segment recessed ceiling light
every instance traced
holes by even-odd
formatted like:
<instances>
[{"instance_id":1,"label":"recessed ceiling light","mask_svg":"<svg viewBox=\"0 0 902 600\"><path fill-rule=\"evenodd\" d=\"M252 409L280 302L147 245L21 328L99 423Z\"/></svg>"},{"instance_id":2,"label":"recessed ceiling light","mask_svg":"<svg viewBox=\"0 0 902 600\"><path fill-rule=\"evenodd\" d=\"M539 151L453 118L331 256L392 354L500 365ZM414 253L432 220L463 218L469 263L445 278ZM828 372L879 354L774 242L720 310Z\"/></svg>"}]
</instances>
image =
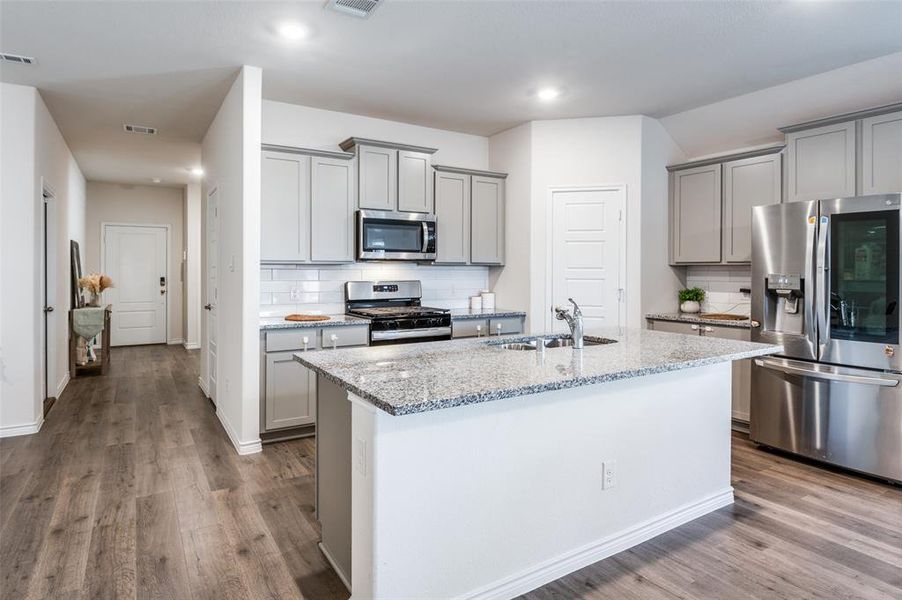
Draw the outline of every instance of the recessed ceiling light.
<instances>
[{"instance_id":1,"label":"recessed ceiling light","mask_svg":"<svg viewBox=\"0 0 902 600\"><path fill-rule=\"evenodd\" d=\"M560 96L560 91L556 88L550 87L539 89L536 95L539 100L546 101L550 101L555 99Z\"/></svg>"},{"instance_id":2,"label":"recessed ceiling light","mask_svg":"<svg viewBox=\"0 0 902 600\"><path fill-rule=\"evenodd\" d=\"M201 176L204 174L204 170L200 167L190 168L190 173L193 175L197 176Z\"/></svg>"},{"instance_id":3,"label":"recessed ceiling light","mask_svg":"<svg viewBox=\"0 0 902 600\"><path fill-rule=\"evenodd\" d=\"M283 38L290 41L297 41L306 38L308 35L308 29L304 26L296 22L286 22L279 25L278 30L279 35Z\"/></svg>"},{"instance_id":4,"label":"recessed ceiling light","mask_svg":"<svg viewBox=\"0 0 902 600\"><path fill-rule=\"evenodd\" d=\"M155 177L150 180L154 183L161 183L161 178L157 177Z\"/></svg>"}]
</instances>

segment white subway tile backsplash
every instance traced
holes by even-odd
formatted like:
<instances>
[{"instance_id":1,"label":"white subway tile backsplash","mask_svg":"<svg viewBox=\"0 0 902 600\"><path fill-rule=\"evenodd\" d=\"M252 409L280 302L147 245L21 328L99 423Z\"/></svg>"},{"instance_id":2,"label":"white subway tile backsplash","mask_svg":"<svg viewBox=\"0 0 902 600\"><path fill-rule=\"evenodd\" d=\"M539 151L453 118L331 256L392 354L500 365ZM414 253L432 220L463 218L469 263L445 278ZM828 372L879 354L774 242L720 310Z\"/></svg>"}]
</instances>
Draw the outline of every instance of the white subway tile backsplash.
<instances>
[{"instance_id":1,"label":"white subway tile backsplash","mask_svg":"<svg viewBox=\"0 0 902 600\"><path fill-rule=\"evenodd\" d=\"M701 309L706 312L721 312L747 315L750 311L750 294L739 292L740 288L749 288L751 280L750 266L689 266L687 270L687 287L698 287L706 290L706 298Z\"/></svg>"}]
</instances>

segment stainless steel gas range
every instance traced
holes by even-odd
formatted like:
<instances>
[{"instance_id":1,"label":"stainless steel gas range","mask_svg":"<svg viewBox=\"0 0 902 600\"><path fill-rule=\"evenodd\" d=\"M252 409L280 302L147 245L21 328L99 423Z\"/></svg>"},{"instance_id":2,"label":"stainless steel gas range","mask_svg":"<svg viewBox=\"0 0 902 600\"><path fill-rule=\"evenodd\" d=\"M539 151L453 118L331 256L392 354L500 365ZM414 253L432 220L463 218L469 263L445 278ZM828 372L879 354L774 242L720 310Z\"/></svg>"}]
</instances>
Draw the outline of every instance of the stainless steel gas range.
<instances>
[{"instance_id":1,"label":"stainless steel gas range","mask_svg":"<svg viewBox=\"0 0 902 600\"><path fill-rule=\"evenodd\" d=\"M753 363L751 409L751 439L758 443L902 483L902 347L900 341L902 274L900 267L900 209L902 194L888 194L756 207L753 212L752 302L753 340L784 345L782 356L755 359Z\"/></svg>"},{"instance_id":2,"label":"stainless steel gas range","mask_svg":"<svg viewBox=\"0 0 902 600\"><path fill-rule=\"evenodd\" d=\"M451 339L451 320L450 311L446 309L426 307L421 305L422 289L420 281L354 281L346 283L346 314L370 319L370 345L380 345L447 340Z\"/></svg>"}]
</instances>

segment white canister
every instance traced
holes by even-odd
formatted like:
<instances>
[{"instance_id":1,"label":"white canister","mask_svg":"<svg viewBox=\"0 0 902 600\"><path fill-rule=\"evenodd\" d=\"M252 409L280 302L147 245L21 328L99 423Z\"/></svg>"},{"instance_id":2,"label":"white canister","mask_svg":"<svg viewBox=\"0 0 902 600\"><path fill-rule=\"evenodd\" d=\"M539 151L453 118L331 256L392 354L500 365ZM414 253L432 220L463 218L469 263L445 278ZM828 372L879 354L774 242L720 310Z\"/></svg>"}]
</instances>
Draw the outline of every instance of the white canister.
<instances>
[{"instance_id":1,"label":"white canister","mask_svg":"<svg viewBox=\"0 0 902 600\"><path fill-rule=\"evenodd\" d=\"M482 296L478 295L470 297L470 310L482 310L483 304Z\"/></svg>"},{"instance_id":2,"label":"white canister","mask_svg":"<svg viewBox=\"0 0 902 600\"><path fill-rule=\"evenodd\" d=\"M495 293L485 290L480 293L482 300L482 309L493 310L495 307Z\"/></svg>"}]
</instances>

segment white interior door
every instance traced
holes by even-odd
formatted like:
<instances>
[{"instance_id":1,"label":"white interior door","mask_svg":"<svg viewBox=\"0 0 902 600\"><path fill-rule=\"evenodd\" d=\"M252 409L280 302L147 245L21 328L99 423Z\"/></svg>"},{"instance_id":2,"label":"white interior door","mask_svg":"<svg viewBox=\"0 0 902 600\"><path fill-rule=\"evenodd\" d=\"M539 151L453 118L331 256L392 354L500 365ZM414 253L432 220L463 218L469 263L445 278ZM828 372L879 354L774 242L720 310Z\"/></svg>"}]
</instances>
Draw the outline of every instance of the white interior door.
<instances>
[{"instance_id":1,"label":"white interior door","mask_svg":"<svg viewBox=\"0 0 902 600\"><path fill-rule=\"evenodd\" d=\"M551 195L550 243L551 247L550 270L550 296L546 314L546 329L557 332L568 332L569 328L564 321L555 320L551 312L553 306L565 306L572 309L567 298L573 298L581 307L586 331L601 327L618 327L621 323L621 301L623 294L621 279L621 264L625 255L622 219L625 191L622 187L554 190Z\"/></svg>"},{"instance_id":2,"label":"white interior door","mask_svg":"<svg viewBox=\"0 0 902 600\"><path fill-rule=\"evenodd\" d=\"M216 403L218 369L217 356L217 313L218 291L218 265L219 261L218 238L219 230L218 199L217 190L213 189L208 196L206 210L206 259L207 279L205 304L207 341L207 371L206 375L209 399Z\"/></svg>"},{"instance_id":3,"label":"white interior door","mask_svg":"<svg viewBox=\"0 0 902 600\"><path fill-rule=\"evenodd\" d=\"M111 329L111 346L166 343L167 229L163 226L116 225L106 224L104 228L104 263L103 268L113 281L114 287L105 292L105 302L112 304Z\"/></svg>"}]
</instances>

